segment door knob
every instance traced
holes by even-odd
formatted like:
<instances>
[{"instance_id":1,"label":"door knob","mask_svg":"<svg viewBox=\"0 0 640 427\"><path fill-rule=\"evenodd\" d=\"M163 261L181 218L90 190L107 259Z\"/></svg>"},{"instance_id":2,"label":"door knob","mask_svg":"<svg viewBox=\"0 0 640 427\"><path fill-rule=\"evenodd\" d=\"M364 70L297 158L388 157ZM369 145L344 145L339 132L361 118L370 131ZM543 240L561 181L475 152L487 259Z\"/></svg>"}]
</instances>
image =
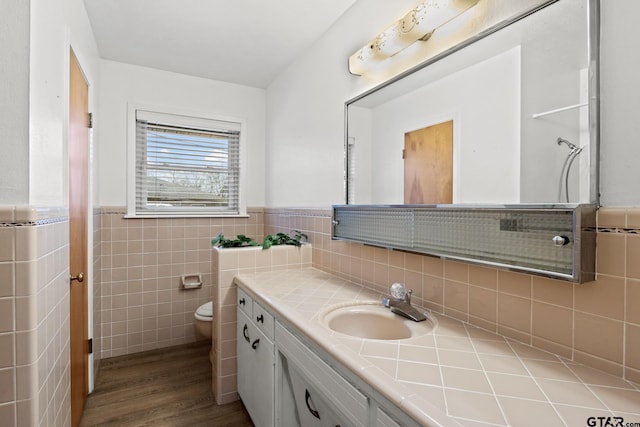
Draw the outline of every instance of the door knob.
<instances>
[{"instance_id":1,"label":"door knob","mask_svg":"<svg viewBox=\"0 0 640 427\"><path fill-rule=\"evenodd\" d=\"M570 243L570 241L569 237L562 235L557 235L552 238L553 245L556 246L561 247L559 246L564 246Z\"/></svg>"},{"instance_id":2,"label":"door knob","mask_svg":"<svg viewBox=\"0 0 640 427\"><path fill-rule=\"evenodd\" d=\"M84 280L84 274L85 273L81 272L76 275L77 276L71 275L69 276L70 282L76 280L79 282L83 282Z\"/></svg>"}]
</instances>

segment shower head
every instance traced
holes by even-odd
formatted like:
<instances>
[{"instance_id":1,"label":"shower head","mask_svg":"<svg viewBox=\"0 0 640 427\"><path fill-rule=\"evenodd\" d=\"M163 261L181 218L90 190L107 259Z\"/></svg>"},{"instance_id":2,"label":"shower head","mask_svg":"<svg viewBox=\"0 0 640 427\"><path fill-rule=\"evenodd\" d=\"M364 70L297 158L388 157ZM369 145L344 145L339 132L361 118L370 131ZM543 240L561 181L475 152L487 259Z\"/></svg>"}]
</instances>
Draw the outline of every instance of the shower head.
<instances>
[{"instance_id":1,"label":"shower head","mask_svg":"<svg viewBox=\"0 0 640 427\"><path fill-rule=\"evenodd\" d=\"M565 144L569 147L572 152L580 152L582 149L564 138L558 137L557 142L558 145Z\"/></svg>"},{"instance_id":2,"label":"shower head","mask_svg":"<svg viewBox=\"0 0 640 427\"><path fill-rule=\"evenodd\" d=\"M583 149L584 148L578 146L563 138L559 137L557 139L557 144L560 145L564 144L568 146L570 150L566 157L566 158L562 167L561 176L559 183L558 200L562 202L562 194L563 184L564 182L565 196L566 203L569 203L569 176L571 167L576 158L579 156Z\"/></svg>"}]
</instances>

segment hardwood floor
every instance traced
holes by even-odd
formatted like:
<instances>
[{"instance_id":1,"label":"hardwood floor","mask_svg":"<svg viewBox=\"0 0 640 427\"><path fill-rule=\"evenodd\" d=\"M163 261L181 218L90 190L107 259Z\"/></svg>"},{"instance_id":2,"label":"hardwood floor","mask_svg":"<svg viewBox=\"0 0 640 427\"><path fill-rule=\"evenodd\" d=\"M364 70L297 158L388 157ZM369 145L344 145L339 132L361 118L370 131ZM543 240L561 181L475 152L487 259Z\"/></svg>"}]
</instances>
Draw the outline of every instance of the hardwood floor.
<instances>
[{"instance_id":1,"label":"hardwood floor","mask_svg":"<svg viewBox=\"0 0 640 427\"><path fill-rule=\"evenodd\" d=\"M81 421L81 426L211 426L220 427L253 426L248 414L240 401L220 406L216 405L211 390L211 367L208 357L209 345L205 341L181 346L154 350L146 352L106 359L102 361L94 392L89 396Z\"/></svg>"}]
</instances>

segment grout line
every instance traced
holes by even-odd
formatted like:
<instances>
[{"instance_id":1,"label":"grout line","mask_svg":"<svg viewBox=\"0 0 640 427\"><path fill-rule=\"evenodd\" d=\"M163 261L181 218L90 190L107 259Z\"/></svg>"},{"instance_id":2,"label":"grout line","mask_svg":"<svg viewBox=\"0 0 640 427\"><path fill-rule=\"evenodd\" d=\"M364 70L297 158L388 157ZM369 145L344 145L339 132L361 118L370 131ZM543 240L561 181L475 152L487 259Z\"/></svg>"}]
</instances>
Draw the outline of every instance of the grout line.
<instances>
[{"instance_id":1,"label":"grout line","mask_svg":"<svg viewBox=\"0 0 640 427\"><path fill-rule=\"evenodd\" d=\"M614 411L593 391L589 385L589 384L585 383L567 364L564 360L560 359L564 366L568 368L578 379L580 383L581 384L603 405L606 409L608 411L612 414L614 414Z\"/></svg>"},{"instance_id":2,"label":"grout line","mask_svg":"<svg viewBox=\"0 0 640 427\"><path fill-rule=\"evenodd\" d=\"M566 360L560 358L560 362L564 364L578 379L581 383L588 387L592 386L605 388L619 390L634 391L638 391L637 386L633 383L629 381L609 373L602 371L598 370L587 365L584 365L577 362L572 362L572 364L578 365L578 364L587 368L592 369L597 372L604 375L610 376L617 379L621 379L628 384L630 388L614 386L594 383L586 382L572 369L570 364L568 364ZM560 382L565 380L553 380Z\"/></svg>"},{"instance_id":3,"label":"grout line","mask_svg":"<svg viewBox=\"0 0 640 427\"><path fill-rule=\"evenodd\" d=\"M434 335L433 334L435 347L436 358L438 365L438 369L440 376L441 386L444 404L445 406L445 413L449 416L451 416L449 410L449 405L447 397L445 391L444 377L443 375L441 362L439 353L438 340L438 336Z\"/></svg>"},{"instance_id":4,"label":"grout line","mask_svg":"<svg viewBox=\"0 0 640 427\"><path fill-rule=\"evenodd\" d=\"M576 308L575 310L576 304L576 287L572 285L572 296L571 319L571 360L575 362L576 352Z\"/></svg>"},{"instance_id":5,"label":"grout line","mask_svg":"<svg viewBox=\"0 0 640 427\"><path fill-rule=\"evenodd\" d=\"M452 416L451 418L455 420L471 421L475 424L489 426L503 427L506 425L504 424L497 424L480 421L469 418L457 416Z\"/></svg>"},{"instance_id":6,"label":"grout line","mask_svg":"<svg viewBox=\"0 0 640 427\"><path fill-rule=\"evenodd\" d=\"M470 335L467 327L465 324L465 331L471 343L471 345L474 351L475 356L481 366L484 377L489 385L496 403L502 415L504 421L508 424L508 420L505 412L498 398L493 385L488 375L481 358L476 348L474 340Z\"/></svg>"},{"instance_id":7,"label":"grout line","mask_svg":"<svg viewBox=\"0 0 640 427\"><path fill-rule=\"evenodd\" d=\"M624 283L623 304L623 323L622 346L622 378L626 380L627 368L626 370L627 364L627 335L629 323L626 321L627 317L626 306L627 308L627 299L628 279L625 277ZM625 264L627 257L625 252ZM625 266L625 275L626 277L626 264ZM626 243L625 245L625 250L626 252Z\"/></svg>"},{"instance_id":8,"label":"grout line","mask_svg":"<svg viewBox=\"0 0 640 427\"><path fill-rule=\"evenodd\" d=\"M555 406L555 405L540 385L536 378L531 372L526 364L525 364L520 356L513 348L512 344L509 340L505 340L513 352L515 356L520 362L531 378L539 389L542 394L547 400L547 401L551 406L562 422L567 426L568 426L565 420Z\"/></svg>"}]
</instances>

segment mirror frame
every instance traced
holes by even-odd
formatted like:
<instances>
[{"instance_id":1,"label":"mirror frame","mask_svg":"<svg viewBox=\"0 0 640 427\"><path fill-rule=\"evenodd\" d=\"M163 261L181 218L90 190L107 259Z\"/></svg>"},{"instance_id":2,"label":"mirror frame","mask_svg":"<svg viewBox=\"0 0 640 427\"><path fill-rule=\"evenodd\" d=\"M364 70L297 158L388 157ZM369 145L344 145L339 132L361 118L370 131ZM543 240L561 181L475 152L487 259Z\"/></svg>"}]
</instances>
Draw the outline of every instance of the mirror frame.
<instances>
[{"instance_id":1,"label":"mirror frame","mask_svg":"<svg viewBox=\"0 0 640 427\"><path fill-rule=\"evenodd\" d=\"M587 21L588 87L589 155L590 160L589 169L589 203L600 207L600 157L600 84L599 80L600 72L600 0L585 0L587 4ZM553 4L563 0L549 0L541 4L502 21L493 26L410 68L345 102L344 113L344 188L345 204L349 204L349 185L350 177L349 164L349 131L348 110L350 105L377 91L381 90L406 77L471 45L476 42Z\"/></svg>"}]
</instances>

